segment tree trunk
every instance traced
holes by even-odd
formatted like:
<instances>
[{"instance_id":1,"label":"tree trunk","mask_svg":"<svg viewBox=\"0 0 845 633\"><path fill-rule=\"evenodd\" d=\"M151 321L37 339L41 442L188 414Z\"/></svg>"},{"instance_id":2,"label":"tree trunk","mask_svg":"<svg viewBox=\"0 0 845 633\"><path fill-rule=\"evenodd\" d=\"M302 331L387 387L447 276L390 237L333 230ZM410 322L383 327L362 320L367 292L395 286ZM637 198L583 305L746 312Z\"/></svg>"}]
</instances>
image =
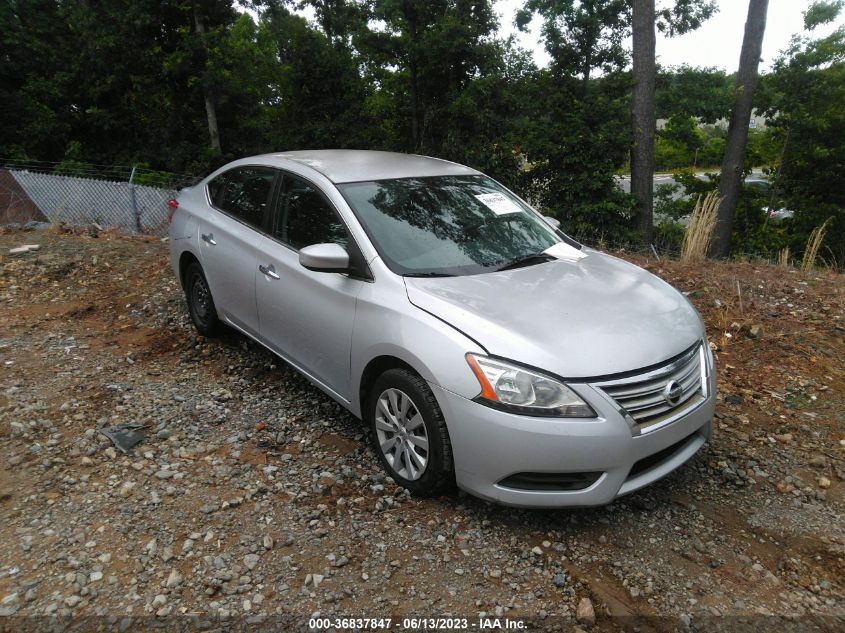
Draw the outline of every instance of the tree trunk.
<instances>
[{"instance_id":1,"label":"tree trunk","mask_svg":"<svg viewBox=\"0 0 845 633\"><path fill-rule=\"evenodd\" d=\"M585 35L586 39L586 43L581 71L582 81L582 87L585 98L586 96L590 79L593 60L593 52L596 47L596 42L600 34L600 26L597 32L593 26L589 26ZM595 7L593 2L582 2L582 8L586 13L588 17L588 23L592 23L594 19L594 12Z\"/></svg>"},{"instance_id":2,"label":"tree trunk","mask_svg":"<svg viewBox=\"0 0 845 633\"><path fill-rule=\"evenodd\" d=\"M582 67L581 73L582 79L582 86L585 96L586 94L591 76L592 60L592 51L594 50L593 45L590 45L586 53Z\"/></svg>"},{"instance_id":3,"label":"tree trunk","mask_svg":"<svg viewBox=\"0 0 845 633\"><path fill-rule=\"evenodd\" d=\"M210 146L214 152L218 154L222 153L216 109L213 92L204 79L203 81L203 93L210 140ZM194 21L195 31L201 38L205 32L205 26L194 4ZM203 43L203 48L205 51L205 43Z\"/></svg>"},{"instance_id":4,"label":"tree trunk","mask_svg":"<svg viewBox=\"0 0 845 633\"><path fill-rule=\"evenodd\" d=\"M218 154L222 153L220 138L215 105L212 92L208 87L204 87L204 97L210 140L210 146Z\"/></svg>"},{"instance_id":5,"label":"tree trunk","mask_svg":"<svg viewBox=\"0 0 845 633\"><path fill-rule=\"evenodd\" d=\"M411 85L411 126L413 151L419 151L421 143L420 138L419 105L418 82L418 77L416 63L412 61L410 65Z\"/></svg>"},{"instance_id":6,"label":"tree trunk","mask_svg":"<svg viewBox=\"0 0 845 633\"><path fill-rule=\"evenodd\" d=\"M634 83L631 109L632 113L633 137L631 152L631 192L636 199L639 214L638 227L645 245L651 244L653 236L653 185L655 126L655 81L656 73L655 52L656 44L655 21L655 0L633 0L633 73Z\"/></svg>"},{"instance_id":7,"label":"tree trunk","mask_svg":"<svg viewBox=\"0 0 845 633\"><path fill-rule=\"evenodd\" d=\"M720 192L721 202L718 210L714 236L709 249L709 256L722 258L730 255L731 235L738 199L741 189L749 125L752 112L753 98L758 79L758 70L767 15L768 0L750 0L735 88L735 100L732 110L720 180Z\"/></svg>"},{"instance_id":8,"label":"tree trunk","mask_svg":"<svg viewBox=\"0 0 845 633\"><path fill-rule=\"evenodd\" d=\"M411 83L410 87L411 97L411 119L413 151L415 152L420 151L421 143L419 90L418 61L417 55L418 47L417 16L413 9L408 18L411 42L409 64L410 77Z\"/></svg>"}]
</instances>

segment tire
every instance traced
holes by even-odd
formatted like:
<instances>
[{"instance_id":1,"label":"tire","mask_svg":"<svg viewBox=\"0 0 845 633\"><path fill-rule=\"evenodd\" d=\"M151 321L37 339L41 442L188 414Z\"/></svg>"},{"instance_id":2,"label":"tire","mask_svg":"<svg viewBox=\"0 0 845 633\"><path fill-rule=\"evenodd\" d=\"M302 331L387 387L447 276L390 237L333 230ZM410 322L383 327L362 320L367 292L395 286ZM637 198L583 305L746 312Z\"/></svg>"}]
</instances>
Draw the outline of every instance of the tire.
<instances>
[{"instance_id":1,"label":"tire","mask_svg":"<svg viewBox=\"0 0 845 633\"><path fill-rule=\"evenodd\" d=\"M198 262L192 262L186 269L184 277L184 288L190 316L197 331L203 336L212 337L220 331L220 324L211 292L202 268Z\"/></svg>"},{"instance_id":2,"label":"tire","mask_svg":"<svg viewBox=\"0 0 845 633\"><path fill-rule=\"evenodd\" d=\"M427 383L418 375L406 369L391 369L382 374L375 382L368 397L365 409L366 420L370 427L373 447L387 473L399 484L416 496L427 497L435 496L453 487L455 482L451 445L445 420L437 402ZM406 399L408 403L403 416L403 404Z\"/></svg>"}]
</instances>

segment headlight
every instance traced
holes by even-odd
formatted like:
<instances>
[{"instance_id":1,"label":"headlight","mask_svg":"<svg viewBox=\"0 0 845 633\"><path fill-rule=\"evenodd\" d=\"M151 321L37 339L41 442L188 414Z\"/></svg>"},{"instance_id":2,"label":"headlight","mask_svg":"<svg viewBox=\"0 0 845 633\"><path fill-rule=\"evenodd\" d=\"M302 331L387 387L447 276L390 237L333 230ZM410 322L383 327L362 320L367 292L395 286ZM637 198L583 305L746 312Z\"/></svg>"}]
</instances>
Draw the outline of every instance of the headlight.
<instances>
[{"instance_id":1,"label":"headlight","mask_svg":"<svg viewBox=\"0 0 845 633\"><path fill-rule=\"evenodd\" d=\"M526 415L587 418L597 416L592 408L573 391L559 381L549 377L518 366L484 356L467 353L466 359L479 382L482 390L476 400L495 407Z\"/></svg>"}]
</instances>

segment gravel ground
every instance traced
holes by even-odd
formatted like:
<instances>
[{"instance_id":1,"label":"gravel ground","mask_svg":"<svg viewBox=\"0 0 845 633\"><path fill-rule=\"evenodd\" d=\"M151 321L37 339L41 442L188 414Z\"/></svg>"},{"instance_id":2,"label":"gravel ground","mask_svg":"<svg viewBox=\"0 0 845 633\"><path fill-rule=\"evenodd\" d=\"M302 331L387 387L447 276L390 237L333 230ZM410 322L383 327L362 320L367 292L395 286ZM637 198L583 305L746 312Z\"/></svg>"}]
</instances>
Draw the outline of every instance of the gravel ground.
<instances>
[{"instance_id":1,"label":"gravel ground","mask_svg":"<svg viewBox=\"0 0 845 633\"><path fill-rule=\"evenodd\" d=\"M525 511L494 506L457 492L434 500L416 500L383 475L361 424L277 358L234 332L206 341L191 328L180 289L167 264L167 245L155 239L63 234L44 230L0 234L0 616L0 628L71 625L170 626L182 615L199 627L249 623L306 624L310 616L404 617L525 618L535 630L670 630L774 626L845 630L845 407L843 366L845 297L842 278L829 272L811 274L746 263L690 265L633 258L689 294L703 315L716 351L720 388L714 439L687 466L647 489L595 510ZM99 428L133 422L145 425L146 439L128 455L116 449ZM37 252L6 254L20 244L40 244Z\"/></svg>"}]
</instances>

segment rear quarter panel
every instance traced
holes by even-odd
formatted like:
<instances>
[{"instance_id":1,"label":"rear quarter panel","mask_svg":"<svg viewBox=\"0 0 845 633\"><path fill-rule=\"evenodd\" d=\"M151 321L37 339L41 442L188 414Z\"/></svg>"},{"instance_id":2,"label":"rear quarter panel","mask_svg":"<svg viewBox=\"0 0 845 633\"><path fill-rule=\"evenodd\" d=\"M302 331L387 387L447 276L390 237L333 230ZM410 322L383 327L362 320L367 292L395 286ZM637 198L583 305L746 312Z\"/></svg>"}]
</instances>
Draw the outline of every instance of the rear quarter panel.
<instances>
[{"instance_id":1,"label":"rear quarter panel","mask_svg":"<svg viewBox=\"0 0 845 633\"><path fill-rule=\"evenodd\" d=\"M171 267L181 283L179 264L182 254L187 251L191 253L199 260L198 221L207 206L205 198L205 180L198 185L182 191L177 198L179 206L172 215L169 232Z\"/></svg>"}]
</instances>

